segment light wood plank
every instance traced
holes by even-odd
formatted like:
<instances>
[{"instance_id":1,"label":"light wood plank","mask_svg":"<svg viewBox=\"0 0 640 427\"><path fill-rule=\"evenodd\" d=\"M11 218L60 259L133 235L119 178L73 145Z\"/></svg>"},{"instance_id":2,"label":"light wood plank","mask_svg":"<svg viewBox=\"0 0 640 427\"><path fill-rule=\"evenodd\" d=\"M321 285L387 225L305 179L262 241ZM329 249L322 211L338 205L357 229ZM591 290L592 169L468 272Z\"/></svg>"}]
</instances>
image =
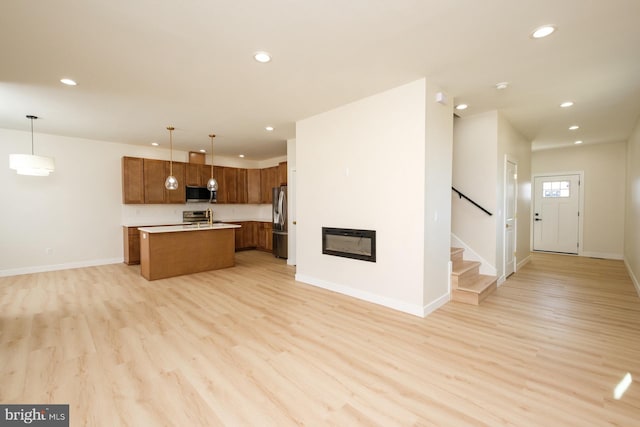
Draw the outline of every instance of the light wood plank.
<instances>
[{"instance_id":1,"label":"light wood plank","mask_svg":"<svg viewBox=\"0 0 640 427\"><path fill-rule=\"evenodd\" d=\"M632 426L640 420L640 387L634 382L621 401L613 399L613 389L627 371L640 379L640 302L622 262L535 253L530 263L511 277L479 306L451 303L422 319L294 281L294 269L270 255L256 250L236 253L236 267L149 282L140 276L140 267L121 264L0 278L0 400L4 403L70 403L72 426L138 426L142 425L249 426L327 425L372 426L446 425L465 426Z\"/></svg>"}]
</instances>

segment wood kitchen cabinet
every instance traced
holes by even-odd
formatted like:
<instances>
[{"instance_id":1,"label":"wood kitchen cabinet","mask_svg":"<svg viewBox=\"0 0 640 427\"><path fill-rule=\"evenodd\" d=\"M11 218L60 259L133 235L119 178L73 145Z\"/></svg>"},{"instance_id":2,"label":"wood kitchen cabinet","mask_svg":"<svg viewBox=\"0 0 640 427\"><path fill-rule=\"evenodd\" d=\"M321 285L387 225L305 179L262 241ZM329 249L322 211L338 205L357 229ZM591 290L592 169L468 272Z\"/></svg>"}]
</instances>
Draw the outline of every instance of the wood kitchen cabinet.
<instances>
[{"instance_id":1,"label":"wood kitchen cabinet","mask_svg":"<svg viewBox=\"0 0 640 427\"><path fill-rule=\"evenodd\" d=\"M278 166L273 167L261 169L261 203L272 204L272 188L278 186L279 186L278 179Z\"/></svg>"},{"instance_id":2,"label":"wood kitchen cabinet","mask_svg":"<svg viewBox=\"0 0 640 427\"><path fill-rule=\"evenodd\" d=\"M122 160L122 182L123 186L122 191L122 200L124 204L140 204L145 203L144 194L144 179L143 158L123 157Z\"/></svg>"},{"instance_id":3,"label":"wood kitchen cabinet","mask_svg":"<svg viewBox=\"0 0 640 427\"><path fill-rule=\"evenodd\" d=\"M288 171L287 166L287 162L280 162L278 166L278 185L287 185L287 175Z\"/></svg>"},{"instance_id":4,"label":"wood kitchen cabinet","mask_svg":"<svg viewBox=\"0 0 640 427\"><path fill-rule=\"evenodd\" d=\"M179 184L177 190L167 190L165 187L165 180L170 173L171 167L169 162L161 160L144 159L144 197L145 203L150 204L179 203L185 203L185 164L180 162L173 162L173 174L177 179Z\"/></svg>"},{"instance_id":5,"label":"wood kitchen cabinet","mask_svg":"<svg viewBox=\"0 0 640 427\"><path fill-rule=\"evenodd\" d=\"M273 245L272 222L260 222L257 227L258 234L257 249L265 251L272 252L273 250Z\"/></svg>"},{"instance_id":6,"label":"wood kitchen cabinet","mask_svg":"<svg viewBox=\"0 0 640 427\"><path fill-rule=\"evenodd\" d=\"M225 203L238 203L237 190L237 168L229 167L222 167L222 177L223 175L222 185L219 192L225 192Z\"/></svg>"},{"instance_id":7,"label":"wood kitchen cabinet","mask_svg":"<svg viewBox=\"0 0 640 427\"><path fill-rule=\"evenodd\" d=\"M203 181L204 176L209 172L209 168L205 165L190 163L186 164L185 177L185 186L206 186L207 181ZM205 170L203 173L203 168Z\"/></svg>"},{"instance_id":8,"label":"wood kitchen cabinet","mask_svg":"<svg viewBox=\"0 0 640 427\"><path fill-rule=\"evenodd\" d=\"M242 250L255 249L257 245L257 223L253 221L245 221L243 222L235 222L233 223L242 226L238 229L235 229L235 250L237 251Z\"/></svg>"},{"instance_id":9,"label":"wood kitchen cabinet","mask_svg":"<svg viewBox=\"0 0 640 427\"><path fill-rule=\"evenodd\" d=\"M139 264L140 262L140 239L138 227L131 227L123 226L123 239L124 259L124 263L128 265Z\"/></svg>"},{"instance_id":10,"label":"wood kitchen cabinet","mask_svg":"<svg viewBox=\"0 0 640 427\"><path fill-rule=\"evenodd\" d=\"M248 170L243 168L237 168L236 186L237 196L236 202L240 204L244 204L248 203L248 186L247 182L248 176Z\"/></svg>"},{"instance_id":11,"label":"wood kitchen cabinet","mask_svg":"<svg viewBox=\"0 0 640 427\"><path fill-rule=\"evenodd\" d=\"M247 169L247 203L252 204L258 204L262 202L261 191L261 169Z\"/></svg>"}]
</instances>

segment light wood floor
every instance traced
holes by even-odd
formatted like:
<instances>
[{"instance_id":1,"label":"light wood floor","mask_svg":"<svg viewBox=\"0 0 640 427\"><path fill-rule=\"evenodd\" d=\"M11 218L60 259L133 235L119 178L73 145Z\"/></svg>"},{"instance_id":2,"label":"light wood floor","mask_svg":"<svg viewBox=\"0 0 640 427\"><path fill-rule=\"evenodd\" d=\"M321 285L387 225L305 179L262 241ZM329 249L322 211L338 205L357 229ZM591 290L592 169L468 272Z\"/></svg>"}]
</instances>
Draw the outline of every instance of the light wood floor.
<instances>
[{"instance_id":1,"label":"light wood floor","mask_svg":"<svg viewBox=\"0 0 640 427\"><path fill-rule=\"evenodd\" d=\"M118 265L0 278L0 403L70 403L72 426L286 426L290 425L385 426L640 426L640 384L634 382L621 400L612 399L613 388L627 372L640 380L640 302L621 262L536 254L530 264L513 276L479 307L450 302L424 320L293 281L294 270L268 254L254 251L238 253L236 268L150 282L139 277L139 268Z\"/></svg>"}]
</instances>

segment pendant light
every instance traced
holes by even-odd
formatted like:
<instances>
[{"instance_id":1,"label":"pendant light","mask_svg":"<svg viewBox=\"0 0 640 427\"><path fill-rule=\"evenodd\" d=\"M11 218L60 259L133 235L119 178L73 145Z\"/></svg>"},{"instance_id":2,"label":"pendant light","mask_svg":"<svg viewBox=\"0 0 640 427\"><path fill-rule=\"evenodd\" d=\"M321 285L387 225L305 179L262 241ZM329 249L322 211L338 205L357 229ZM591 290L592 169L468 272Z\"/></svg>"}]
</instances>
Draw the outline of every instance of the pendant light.
<instances>
[{"instance_id":1,"label":"pendant light","mask_svg":"<svg viewBox=\"0 0 640 427\"><path fill-rule=\"evenodd\" d=\"M35 176L47 176L55 170L54 159L49 157L37 156L34 154L33 131L33 120L38 119L38 116L28 115L25 117L31 120L31 155L27 154L10 154L10 169L16 170L17 174Z\"/></svg>"},{"instance_id":2,"label":"pendant light","mask_svg":"<svg viewBox=\"0 0 640 427\"><path fill-rule=\"evenodd\" d=\"M210 134L209 136L211 139L211 176L207 184L207 189L212 192L218 190L218 184L217 180L213 177L213 139L214 139L216 135L214 134Z\"/></svg>"},{"instance_id":3,"label":"pendant light","mask_svg":"<svg viewBox=\"0 0 640 427\"><path fill-rule=\"evenodd\" d=\"M168 190L176 190L178 187L178 180L173 176L172 161L172 134L174 127L170 126L166 128L169 130L170 144L170 173L165 182L165 188Z\"/></svg>"}]
</instances>

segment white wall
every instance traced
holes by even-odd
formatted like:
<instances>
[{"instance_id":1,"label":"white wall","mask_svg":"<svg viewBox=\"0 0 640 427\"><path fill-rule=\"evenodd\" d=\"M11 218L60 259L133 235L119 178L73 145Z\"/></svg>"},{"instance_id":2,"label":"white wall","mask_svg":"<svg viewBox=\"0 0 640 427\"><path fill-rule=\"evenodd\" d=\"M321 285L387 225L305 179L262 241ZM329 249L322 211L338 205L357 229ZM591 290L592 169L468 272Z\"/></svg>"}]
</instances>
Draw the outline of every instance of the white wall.
<instances>
[{"instance_id":1,"label":"white wall","mask_svg":"<svg viewBox=\"0 0 640 427\"><path fill-rule=\"evenodd\" d=\"M625 263L640 296L640 119L636 125L631 137L627 143L626 152L627 165L626 186L626 212L624 230L624 257Z\"/></svg>"},{"instance_id":2,"label":"white wall","mask_svg":"<svg viewBox=\"0 0 640 427\"><path fill-rule=\"evenodd\" d=\"M451 199L453 128L453 112L452 105L441 105L435 101L436 95L441 89L427 82L425 102L426 110L425 172L424 177L425 183L424 248L424 291L423 302L426 312L430 312L449 299L450 272L448 267L450 259L451 235Z\"/></svg>"},{"instance_id":3,"label":"white wall","mask_svg":"<svg viewBox=\"0 0 640 427\"><path fill-rule=\"evenodd\" d=\"M296 236L297 238L296 213L297 200L296 195L297 182L296 169L296 138L287 141L287 163L288 200L288 254L287 265L296 265L297 261L296 256Z\"/></svg>"},{"instance_id":4,"label":"white wall","mask_svg":"<svg viewBox=\"0 0 640 427\"><path fill-rule=\"evenodd\" d=\"M497 274L496 219L496 214L499 208L497 198L498 176L502 170L502 163L498 163L498 111L491 111L486 113L455 119L453 131L453 186L491 212L493 216L488 215L464 199L460 199L455 193L451 192L452 208L452 233L476 252L480 259L489 265L480 271L487 274ZM465 251L465 258L474 259L470 255Z\"/></svg>"},{"instance_id":5,"label":"white wall","mask_svg":"<svg viewBox=\"0 0 640 427\"><path fill-rule=\"evenodd\" d=\"M624 220L625 216L626 142L614 142L601 144L583 145L557 149L536 151L532 154L532 174L551 173L560 173L572 171L584 171L584 201L583 224L584 229L582 255L616 259L622 259L625 239Z\"/></svg>"},{"instance_id":6,"label":"white wall","mask_svg":"<svg viewBox=\"0 0 640 427\"><path fill-rule=\"evenodd\" d=\"M504 234L505 226L504 207L501 203L504 199L505 179L505 156L517 163L517 209L516 242L516 261L520 266L529 261L530 252L531 202L531 142L518 132L500 113L498 119L497 186L497 198L498 204L496 212L496 269L501 281L504 280L505 267L504 262Z\"/></svg>"},{"instance_id":7,"label":"white wall","mask_svg":"<svg viewBox=\"0 0 640 427\"><path fill-rule=\"evenodd\" d=\"M425 98L431 93L427 89L426 80L422 79L298 122L296 131L297 205L297 280L330 289L417 315L424 315L425 292L424 285L441 286L425 281L425 222L425 207L434 210L425 199L425 144L429 144L426 119L429 115ZM377 259L376 263L322 255L321 230L322 226L377 230ZM439 268L447 270L447 262Z\"/></svg>"},{"instance_id":8,"label":"white wall","mask_svg":"<svg viewBox=\"0 0 640 427\"><path fill-rule=\"evenodd\" d=\"M4 159L5 167L0 168L0 179L4 184L2 192L3 207L0 211L0 276L108 263L122 262L123 256L122 232L121 225L126 222L167 221L182 221L182 210L198 209L194 205L121 205L121 157L126 156L169 159L169 151L165 149L35 133L35 154L55 157L56 171L48 177L21 176L8 168L8 154L30 152L31 132L0 129L0 159ZM263 219L270 221L270 205L216 205L214 209L220 219ZM174 161L187 161L187 152L174 152Z\"/></svg>"}]
</instances>

